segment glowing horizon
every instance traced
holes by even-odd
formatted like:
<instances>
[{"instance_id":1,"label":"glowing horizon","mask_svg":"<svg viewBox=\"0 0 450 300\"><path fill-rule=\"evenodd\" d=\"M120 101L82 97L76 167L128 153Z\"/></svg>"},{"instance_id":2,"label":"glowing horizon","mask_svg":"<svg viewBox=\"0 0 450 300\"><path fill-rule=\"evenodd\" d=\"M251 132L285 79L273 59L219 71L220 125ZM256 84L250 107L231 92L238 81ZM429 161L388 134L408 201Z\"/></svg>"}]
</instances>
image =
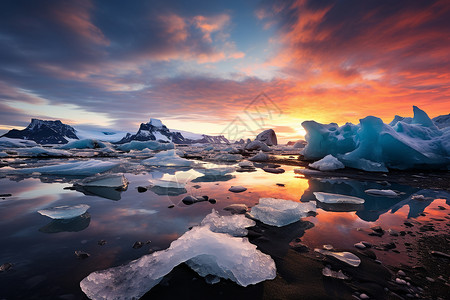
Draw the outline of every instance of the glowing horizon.
<instances>
[{"instance_id":1,"label":"glowing horizon","mask_svg":"<svg viewBox=\"0 0 450 300\"><path fill-rule=\"evenodd\" d=\"M450 28L450 4L444 0L426 1L366 1L260 1L219 3L170 1L166 3L117 3L86 0L66 3L50 1L28 2L15 1L6 4L0 19L0 134L12 128L21 129L28 125L31 118L60 119L69 125L96 126L135 133L140 123L147 122L150 117L161 119L168 128L214 135L219 134L244 111L256 96L263 92L275 103L282 113L267 119L257 130L274 128L280 140L285 142L302 138L301 121L313 120L323 123L358 123L361 118L372 115L382 118L385 123L391 121L395 115L412 116L412 105L420 106L431 118L450 112L450 42L446 28Z\"/></svg>"}]
</instances>

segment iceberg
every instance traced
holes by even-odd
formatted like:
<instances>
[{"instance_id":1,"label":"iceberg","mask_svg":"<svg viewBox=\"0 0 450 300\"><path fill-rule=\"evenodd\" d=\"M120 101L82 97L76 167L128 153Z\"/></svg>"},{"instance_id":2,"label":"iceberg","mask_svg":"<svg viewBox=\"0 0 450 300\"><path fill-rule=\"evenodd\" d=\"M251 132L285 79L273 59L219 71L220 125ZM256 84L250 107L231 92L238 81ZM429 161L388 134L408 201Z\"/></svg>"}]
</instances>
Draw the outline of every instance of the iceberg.
<instances>
[{"instance_id":1,"label":"iceberg","mask_svg":"<svg viewBox=\"0 0 450 300\"><path fill-rule=\"evenodd\" d=\"M58 147L60 149L90 149L107 148L106 144L103 143L94 139L81 139L83 140L78 140L70 142L62 146Z\"/></svg>"},{"instance_id":2,"label":"iceberg","mask_svg":"<svg viewBox=\"0 0 450 300\"><path fill-rule=\"evenodd\" d=\"M90 299L137 299L141 297L149 290L159 283L165 275L169 273L174 267L184 262L200 275L205 277L211 275L231 280L244 287L253 284L266 280L274 279L276 275L275 263L271 257L259 251L255 245L249 243L248 239L240 237L234 237L226 233L214 232L210 222L206 221L205 226L195 226L172 243L168 249L146 255L125 265L91 273L80 282L81 289ZM226 223L232 223L236 220L231 217L220 217L223 226L219 226L220 230L227 227ZM217 215L213 211L211 219L216 219ZM241 223L242 227L251 223Z\"/></svg>"},{"instance_id":3,"label":"iceberg","mask_svg":"<svg viewBox=\"0 0 450 300\"><path fill-rule=\"evenodd\" d=\"M37 211L40 214L49 217L53 219L70 219L83 215L90 207L89 205L83 204L79 204L81 205L69 206L60 206L46 209Z\"/></svg>"},{"instance_id":4,"label":"iceberg","mask_svg":"<svg viewBox=\"0 0 450 300\"><path fill-rule=\"evenodd\" d=\"M323 158L313 163L309 164L309 167L322 171L333 171L339 169L345 168L344 164L332 155L330 154Z\"/></svg>"},{"instance_id":5,"label":"iceberg","mask_svg":"<svg viewBox=\"0 0 450 300\"><path fill-rule=\"evenodd\" d=\"M73 155L70 152L62 150L52 149L43 148L38 146L30 148L24 148L16 149L16 151L19 156L36 157L69 157Z\"/></svg>"},{"instance_id":6,"label":"iceberg","mask_svg":"<svg viewBox=\"0 0 450 300\"><path fill-rule=\"evenodd\" d=\"M179 157L177 154L175 150L165 150L167 151L162 151L155 154L155 156L142 161L142 164L150 166L156 166L177 167L188 167L192 166L195 162Z\"/></svg>"},{"instance_id":7,"label":"iceberg","mask_svg":"<svg viewBox=\"0 0 450 300\"><path fill-rule=\"evenodd\" d=\"M87 161L79 161L67 162L54 165L40 167L30 168L14 169L12 173L31 174L36 171L41 174L50 175L57 175L80 176L90 176L98 173L102 173L107 171L121 164L118 162L109 161L91 160Z\"/></svg>"},{"instance_id":8,"label":"iceberg","mask_svg":"<svg viewBox=\"0 0 450 300\"><path fill-rule=\"evenodd\" d=\"M141 150L148 149L157 151L174 149L174 144L172 143L162 143L155 141L149 140L151 141L133 141L118 146L117 149L122 151Z\"/></svg>"},{"instance_id":9,"label":"iceberg","mask_svg":"<svg viewBox=\"0 0 450 300\"><path fill-rule=\"evenodd\" d=\"M372 189L368 189L364 192L370 195L379 196L396 197L399 195L398 193L394 191L389 189L387 190Z\"/></svg>"},{"instance_id":10,"label":"iceberg","mask_svg":"<svg viewBox=\"0 0 450 300\"><path fill-rule=\"evenodd\" d=\"M107 174L94 176L85 178L75 183L74 185L86 186L91 187L106 187L118 189L122 190L126 190L129 182L124 176L123 174L119 173L117 174Z\"/></svg>"},{"instance_id":11,"label":"iceberg","mask_svg":"<svg viewBox=\"0 0 450 300\"><path fill-rule=\"evenodd\" d=\"M6 137L2 136L4 137L0 137L0 147L1 149L6 148L15 148L34 147L39 145L34 141L32 140L26 140L22 139L10 138Z\"/></svg>"},{"instance_id":12,"label":"iceberg","mask_svg":"<svg viewBox=\"0 0 450 300\"><path fill-rule=\"evenodd\" d=\"M260 150L261 151L252 157L248 159L251 161L257 161L255 162L268 161L269 159L269 155Z\"/></svg>"},{"instance_id":13,"label":"iceberg","mask_svg":"<svg viewBox=\"0 0 450 300\"><path fill-rule=\"evenodd\" d=\"M439 129L424 111L415 106L413 108L414 118L403 118L398 116L389 124L385 124L380 118L369 116L360 120L360 124L356 125L348 123L340 127L334 123L326 125L311 121L306 121L301 124L307 132L305 137L308 143L302 153L306 159L320 159L330 154L338 158L345 166L368 171L385 172L390 168L395 169L411 169L415 168L446 169L450 168L450 131L446 127Z\"/></svg>"},{"instance_id":14,"label":"iceberg","mask_svg":"<svg viewBox=\"0 0 450 300\"><path fill-rule=\"evenodd\" d=\"M316 202L312 201L305 203L296 202L288 200L272 198L259 198L259 204L255 205L251 210L251 216L256 219L268 225L280 227L299 221L301 218L306 217L309 212L316 212Z\"/></svg>"},{"instance_id":15,"label":"iceberg","mask_svg":"<svg viewBox=\"0 0 450 300\"><path fill-rule=\"evenodd\" d=\"M317 249L317 248L313 251L323 254L321 255L329 256L333 257L349 265L354 267L358 267L360 265L361 261L359 257L354 254L350 252L334 252L322 249Z\"/></svg>"},{"instance_id":16,"label":"iceberg","mask_svg":"<svg viewBox=\"0 0 450 300\"><path fill-rule=\"evenodd\" d=\"M204 218L201 223L201 226L208 226L211 231L219 233L225 233L229 234L233 236L246 236L248 233L247 227L251 227L256 225L255 221L251 220L247 218L243 215L220 216L217 211L213 209L211 213Z\"/></svg>"},{"instance_id":17,"label":"iceberg","mask_svg":"<svg viewBox=\"0 0 450 300\"><path fill-rule=\"evenodd\" d=\"M250 142L245 146L245 150L251 151L254 150L258 150L266 152L268 152L270 151L270 147L269 149L268 145L261 141L257 140Z\"/></svg>"},{"instance_id":18,"label":"iceberg","mask_svg":"<svg viewBox=\"0 0 450 300\"><path fill-rule=\"evenodd\" d=\"M330 193L320 192L313 192L317 200L323 203L332 204L362 204L366 201L364 199L356 197Z\"/></svg>"}]
</instances>

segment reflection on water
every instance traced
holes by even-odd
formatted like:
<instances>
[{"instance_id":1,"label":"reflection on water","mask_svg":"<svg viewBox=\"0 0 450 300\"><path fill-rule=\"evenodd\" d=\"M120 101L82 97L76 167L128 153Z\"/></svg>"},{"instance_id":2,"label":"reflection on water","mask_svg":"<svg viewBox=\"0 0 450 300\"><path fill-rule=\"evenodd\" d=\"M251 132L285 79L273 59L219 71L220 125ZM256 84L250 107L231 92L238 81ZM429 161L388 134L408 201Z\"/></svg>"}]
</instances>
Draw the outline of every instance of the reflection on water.
<instances>
[{"instance_id":1,"label":"reflection on water","mask_svg":"<svg viewBox=\"0 0 450 300\"><path fill-rule=\"evenodd\" d=\"M449 193L414 188L385 182L364 182L342 178L322 179L296 177L291 166L282 166L287 171L282 174L267 173L260 169L252 173L235 172L223 175L205 175L194 170L177 170L173 168L147 168L145 172L124 175L130 182L128 190L123 192L108 188L86 188L69 190L71 178L46 177L43 182L37 178L0 179L0 192L13 195L0 201L0 207L3 213L0 219L0 243L2 247L0 263L10 262L14 264L13 270L2 273L2 298L56 298L61 295L82 300L83 295L79 288L79 282L90 273L97 270L119 265L158 249L164 249L192 226L197 225L214 208L222 214L230 214L222 209L232 203L243 203L250 207L254 206L260 197L271 197L303 202L315 200L313 192L337 193L364 198L366 203L356 206L338 206L318 204L318 214L281 228L276 228L261 224L254 228L250 240L264 252L270 252L276 262L285 258L291 240L301 238L302 242L312 248L325 244L332 244L337 247L351 248L355 242L371 239L365 229L377 224L399 230L405 218L417 218L442 217L439 211L432 210L438 205L446 205L444 201L436 198L449 199ZM69 220L54 220L49 223L49 219L38 214L37 210L55 206L82 204L87 204L91 207L85 215ZM186 184L183 190L169 193L167 189L151 189L143 193L137 191L137 186L148 186L151 179L173 180ZM401 193L398 197L390 198L367 195L364 190L373 189L392 189ZM198 197L206 195L217 200L216 205L206 201L187 206L180 201L187 195ZM241 185L247 188L245 192L237 194L227 191L233 185ZM73 253L77 250L85 251L92 255L87 259L78 260ZM139 249L131 248L136 241L152 241ZM98 245L98 240L106 240L106 245ZM426 216L421 215L424 211L430 214Z\"/></svg>"},{"instance_id":2,"label":"reflection on water","mask_svg":"<svg viewBox=\"0 0 450 300\"><path fill-rule=\"evenodd\" d=\"M39 231L44 233L48 233L71 232L78 232L83 230L87 228L90 223L91 217L88 212L82 215L74 218L68 219L61 219L53 220L48 224L40 228Z\"/></svg>"}]
</instances>

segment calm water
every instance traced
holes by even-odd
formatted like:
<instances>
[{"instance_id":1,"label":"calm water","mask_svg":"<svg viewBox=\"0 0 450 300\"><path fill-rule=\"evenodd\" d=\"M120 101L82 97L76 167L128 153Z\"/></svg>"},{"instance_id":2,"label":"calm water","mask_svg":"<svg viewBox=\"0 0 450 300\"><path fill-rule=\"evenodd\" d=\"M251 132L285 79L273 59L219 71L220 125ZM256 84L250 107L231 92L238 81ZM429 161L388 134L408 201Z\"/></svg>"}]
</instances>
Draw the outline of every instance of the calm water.
<instances>
[{"instance_id":1,"label":"calm water","mask_svg":"<svg viewBox=\"0 0 450 300\"><path fill-rule=\"evenodd\" d=\"M312 249L328 243L336 247L352 249L353 244L362 240L376 242L376 237L368 236L369 228L376 225L401 231L405 219L426 220L447 217L447 211L439 209L441 205L448 209L445 193L428 190L422 191L408 186L392 185L387 188L402 192L400 197L392 198L369 196L363 191L370 188L382 189L387 187L381 184L344 179L307 179L295 174L292 166L284 166L285 174L270 174L261 170L251 173L235 173L211 179L193 170L149 169L143 170L137 174L126 173L125 177L130 181L128 189L122 193L109 189L93 189L82 192L65 188L73 186L63 177L27 178L0 178L0 194L13 194L0 200L1 217L0 222L0 264L9 262L13 264L12 270L0 273L0 299L40 299L44 298L83 299L84 295L79 287L79 282L91 272L126 263L152 251L164 249L191 227L197 225L214 208L224 215L229 214L222 209L232 203L244 203L251 207L257 203L260 197L271 197L299 201L315 200L312 192L316 191L345 194L365 198L366 204L338 212L329 207L319 208L317 216L304 218L315 225L305 231L301 241ZM88 203L90 207L87 214L69 221L55 221L36 212L47 207ZM187 193L175 196L161 195L164 191L149 191L138 193L137 186L149 186L149 181L156 178L186 183ZM400 244L398 250L402 253L382 252L378 258L387 264L414 263L414 256L408 256ZM216 204L203 202L188 206L180 201L187 194L198 196L206 195L217 200ZM231 185L242 185L249 189L245 192L237 194L227 191ZM77 259L73 252L77 250L87 251L91 256L86 259ZM423 194L433 198L429 200L411 200L410 196L416 193ZM131 248L136 241L151 242L138 249ZM98 240L106 240L106 245L98 245ZM282 188L277 183L286 184ZM446 231L445 227L436 229Z\"/></svg>"}]
</instances>

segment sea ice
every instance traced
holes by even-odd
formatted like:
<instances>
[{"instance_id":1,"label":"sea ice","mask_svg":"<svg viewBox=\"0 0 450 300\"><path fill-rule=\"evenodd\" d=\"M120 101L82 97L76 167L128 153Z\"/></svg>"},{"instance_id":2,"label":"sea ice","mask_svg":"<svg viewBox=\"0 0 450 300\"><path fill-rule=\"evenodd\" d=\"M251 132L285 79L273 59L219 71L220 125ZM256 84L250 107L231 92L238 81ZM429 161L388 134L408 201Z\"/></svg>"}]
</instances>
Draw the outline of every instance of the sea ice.
<instances>
[{"instance_id":1,"label":"sea ice","mask_svg":"<svg viewBox=\"0 0 450 300\"><path fill-rule=\"evenodd\" d=\"M322 254L323 255L330 256L335 258L349 265L354 267L358 267L360 265L361 261L359 257L354 254L350 252L334 252L322 249L315 248L314 251Z\"/></svg>"},{"instance_id":2,"label":"sea ice","mask_svg":"<svg viewBox=\"0 0 450 300\"><path fill-rule=\"evenodd\" d=\"M242 286L246 286L275 278L276 274L275 264L271 257L259 251L256 246L248 242L246 238L232 236L228 234L210 231L212 226L209 222L207 225L194 227L172 243L168 249L146 255L125 265L91 273L81 281L80 286L84 293L91 299L137 299L141 297L149 290L161 281L163 277L167 274L176 266L185 262L195 271L202 276L212 275L231 280ZM232 217L221 217L221 223L232 223L236 220ZM244 222L240 225L245 226L250 223ZM218 228L228 227L227 224Z\"/></svg>"},{"instance_id":3,"label":"sea ice","mask_svg":"<svg viewBox=\"0 0 450 300\"><path fill-rule=\"evenodd\" d=\"M260 150L261 151L252 157L248 159L251 161L255 161L257 162L264 161L268 161L269 159L269 155Z\"/></svg>"},{"instance_id":4,"label":"sea ice","mask_svg":"<svg viewBox=\"0 0 450 300\"><path fill-rule=\"evenodd\" d=\"M76 140L68 143L62 146L58 147L60 149L93 149L104 148L108 147L104 143L94 139L83 139L81 140Z\"/></svg>"},{"instance_id":5,"label":"sea ice","mask_svg":"<svg viewBox=\"0 0 450 300\"><path fill-rule=\"evenodd\" d=\"M288 200L272 198L260 198L259 203L252 208L251 213L252 217L268 225L280 227L299 221L302 218L307 216L308 212L316 212L316 202L312 201L305 203L296 202Z\"/></svg>"},{"instance_id":6,"label":"sea ice","mask_svg":"<svg viewBox=\"0 0 450 300\"><path fill-rule=\"evenodd\" d=\"M39 145L34 141L30 140L16 139L14 138L0 137L0 148L16 148L31 147L35 147Z\"/></svg>"},{"instance_id":7,"label":"sea ice","mask_svg":"<svg viewBox=\"0 0 450 300\"><path fill-rule=\"evenodd\" d=\"M223 167L219 168L211 168L199 169L195 169L195 171L196 171L203 174L207 176L223 176L229 173L231 173L235 171L235 168L233 167Z\"/></svg>"},{"instance_id":8,"label":"sea ice","mask_svg":"<svg viewBox=\"0 0 450 300\"><path fill-rule=\"evenodd\" d=\"M334 271L327 267L325 267L322 271L323 276L335 278L345 280L349 278L347 276L343 274L342 270L336 271Z\"/></svg>"},{"instance_id":9,"label":"sea ice","mask_svg":"<svg viewBox=\"0 0 450 300\"><path fill-rule=\"evenodd\" d=\"M124 176L123 174L119 173L115 174L107 174L94 176L85 178L75 183L74 185L88 186L97 187L103 187L118 188L124 190L126 190L127 187L129 182L128 181Z\"/></svg>"},{"instance_id":10,"label":"sea ice","mask_svg":"<svg viewBox=\"0 0 450 300\"><path fill-rule=\"evenodd\" d=\"M251 142L250 142L245 146L245 150L251 151L254 150L258 150L266 152L269 152L270 150L270 149L267 144L258 140L256 140Z\"/></svg>"},{"instance_id":11,"label":"sea ice","mask_svg":"<svg viewBox=\"0 0 450 300\"><path fill-rule=\"evenodd\" d=\"M49 217L53 219L69 219L77 217L83 215L90 207L89 205L83 204L79 204L81 205L69 206L60 206L37 211L42 215Z\"/></svg>"},{"instance_id":12,"label":"sea ice","mask_svg":"<svg viewBox=\"0 0 450 300\"><path fill-rule=\"evenodd\" d=\"M386 124L379 118L371 116L361 119L359 126L348 123L340 127L334 123L326 125L311 121L301 123L307 132L305 137L308 143L302 153L308 159L319 159L329 154L335 156L346 166L368 171L385 172L390 168L399 169L425 168L440 169L448 169L450 165L450 131L445 128L439 129L428 116L425 112L414 106L414 118L404 118L397 116L390 124Z\"/></svg>"},{"instance_id":13,"label":"sea ice","mask_svg":"<svg viewBox=\"0 0 450 300\"><path fill-rule=\"evenodd\" d=\"M44 148L37 146L36 147L28 148L24 148L16 149L16 151L19 156L36 157L69 157L73 155L70 152L62 150Z\"/></svg>"},{"instance_id":14,"label":"sea ice","mask_svg":"<svg viewBox=\"0 0 450 300\"><path fill-rule=\"evenodd\" d=\"M330 154L323 158L313 163L309 164L309 167L320 170L321 171L333 171L339 169L345 168L344 164L332 155Z\"/></svg>"},{"instance_id":15,"label":"sea ice","mask_svg":"<svg viewBox=\"0 0 450 300\"><path fill-rule=\"evenodd\" d=\"M185 187L185 183L183 182L179 182L176 180L162 180L154 179L150 181L150 182L152 186L156 186L164 188L179 189L184 189Z\"/></svg>"},{"instance_id":16,"label":"sea ice","mask_svg":"<svg viewBox=\"0 0 450 300\"><path fill-rule=\"evenodd\" d=\"M246 228L256 225L254 221L247 218L243 215L220 216L217 211L213 209L211 213L204 218L201 223L201 226L208 226L211 231L219 233L225 233L229 234L233 236L245 236L249 233Z\"/></svg>"},{"instance_id":17,"label":"sea ice","mask_svg":"<svg viewBox=\"0 0 450 300\"><path fill-rule=\"evenodd\" d=\"M37 172L41 174L52 175L58 175L81 176L90 176L98 173L102 173L107 171L121 164L118 162L110 161L90 160L87 161L74 161L62 163L55 165L46 166L31 168L14 169L13 172L15 173L32 174L33 172Z\"/></svg>"},{"instance_id":18,"label":"sea ice","mask_svg":"<svg viewBox=\"0 0 450 300\"><path fill-rule=\"evenodd\" d=\"M237 162L243 159L242 155L238 154L220 153L212 157L212 160L230 162Z\"/></svg>"},{"instance_id":19,"label":"sea ice","mask_svg":"<svg viewBox=\"0 0 450 300\"><path fill-rule=\"evenodd\" d=\"M174 149L174 144L172 143L162 143L155 141L131 141L131 142L120 145L116 148L122 151L138 150L142 150L147 148L153 150L157 151L164 150L169 150Z\"/></svg>"},{"instance_id":20,"label":"sea ice","mask_svg":"<svg viewBox=\"0 0 450 300\"><path fill-rule=\"evenodd\" d=\"M366 201L364 199L356 197L330 193L320 192L313 192L313 193L318 201L325 203L332 204L362 204Z\"/></svg>"},{"instance_id":21,"label":"sea ice","mask_svg":"<svg viewBox=\"0 0 450 300\"><path fill-rule=\"evenodd\" d=\"M142 161L142 164L151 166L155 166L178 167L188 167L192 166L195 162L180 157L177 155L175 150L168 150L166 151L162 151L158 153L156 153L154 157L147 159Z\"/></svg>"},{"instance_id":22,"label":"sea ice","mask_svg":"<svg viewBox=\"0 0 450 300\"><path fill-rule=\"evenodd\" d=\"M367 189L369 190L365 190L365 193L372 195L379 196L395 197L398 196L398 193L394 191L389 189L385 190L373 189Z\"/></svg>"}]
</instances>

